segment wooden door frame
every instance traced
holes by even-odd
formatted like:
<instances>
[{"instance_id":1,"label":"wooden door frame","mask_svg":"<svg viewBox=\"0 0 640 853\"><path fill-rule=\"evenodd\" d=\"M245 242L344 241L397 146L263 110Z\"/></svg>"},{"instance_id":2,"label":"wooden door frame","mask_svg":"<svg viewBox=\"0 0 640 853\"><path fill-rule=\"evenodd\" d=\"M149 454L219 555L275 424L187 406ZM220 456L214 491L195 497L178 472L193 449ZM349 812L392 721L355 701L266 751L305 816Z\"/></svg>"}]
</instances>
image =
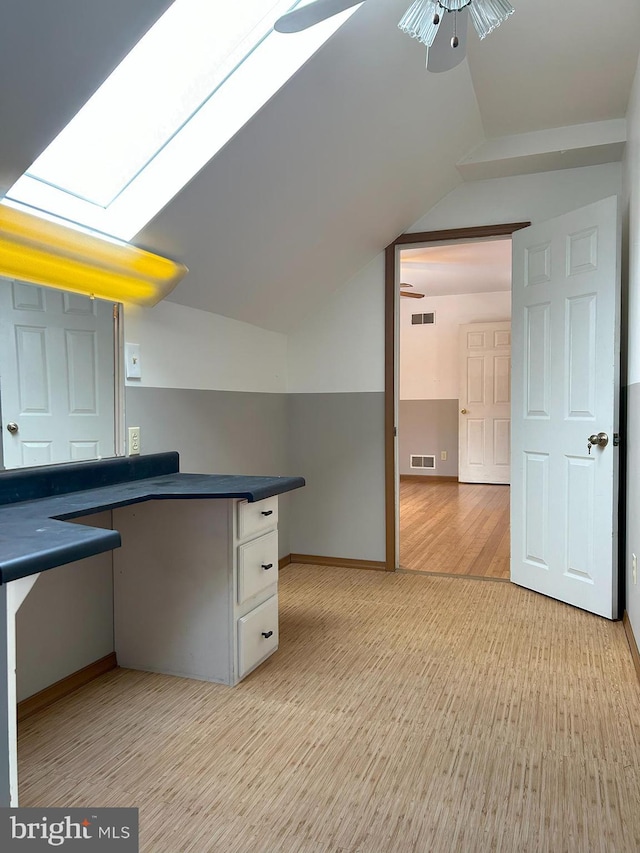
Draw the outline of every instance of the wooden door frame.
<instances>
[{"instance_id":1,"label":"wooden door frame","mask_svg":"<svg viewBox=\"0 0 640 853\"><path fill-rule=\"evenodd\" d=\"M386 539L385 567L387 571L395 571L396 526L395 486L396 480L395 449L395 438L397 426L395 422L396 374L395 354L396 350L396 257L398 247L424 243L461 241L492 237L510 236L515 232L529 226L530 221L422 232L403 233L385 248L385 444L385 517Z\"/></svg>"}]
</instances>

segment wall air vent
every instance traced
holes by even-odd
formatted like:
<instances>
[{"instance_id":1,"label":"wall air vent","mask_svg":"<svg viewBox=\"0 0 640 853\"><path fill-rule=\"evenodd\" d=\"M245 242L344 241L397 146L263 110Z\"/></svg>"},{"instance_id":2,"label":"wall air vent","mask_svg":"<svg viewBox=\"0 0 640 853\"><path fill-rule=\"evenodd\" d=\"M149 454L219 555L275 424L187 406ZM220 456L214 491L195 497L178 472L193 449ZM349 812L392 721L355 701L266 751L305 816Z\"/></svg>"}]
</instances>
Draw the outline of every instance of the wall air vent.
<instances>
[{"instance_id":1,"label":"wall air vent","mask_svg":"<svg viewBox=\"0 0 640 853\"><path fill-rule=\"evenodd\" d=\"M411 321L412 325L420 325L435 324L435 312L430 312L428 313L416 314L412 314Z\"/></svg>"},{"instance_id":2,"label":"wall air vent","mask_svg":"<svg viewBox=\"0 0 640 853\"><path fill-rule=\"evenodd\" d=\"M431 455L410 455L410 467L417 469L435 469L436 466L435 461L435 456Z\"/></svg>"}]
</instances>

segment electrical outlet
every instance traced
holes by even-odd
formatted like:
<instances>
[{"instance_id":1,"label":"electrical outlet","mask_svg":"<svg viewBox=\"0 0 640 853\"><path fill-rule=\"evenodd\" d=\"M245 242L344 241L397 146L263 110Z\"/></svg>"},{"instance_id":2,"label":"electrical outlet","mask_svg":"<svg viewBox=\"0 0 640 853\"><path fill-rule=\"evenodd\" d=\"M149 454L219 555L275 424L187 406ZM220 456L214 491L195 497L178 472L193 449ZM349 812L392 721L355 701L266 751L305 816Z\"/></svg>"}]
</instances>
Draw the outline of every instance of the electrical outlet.
<instances>
[{"instance_id":1,"label":"electrical outlet","mask_svg":"<svg viewBox=\"0 0 640 853\"><path fill-rule=\"evenodd\" d=\"M139 455L141 451L140 427L128 427L128 456Z\"/></svg>"},{"instance_id":2,"label":"electrical outlet","mask_svg":"<svg viewBox=\"0 0 640 853\"><path fill-rule=\"evenodd\" d=\"M632 576L633 584L636 585L637 583L637 556L634 554L632 554Z\"/></svg>"},{"instance_id":3,"label":"electrical outlet","mask_svg":"<svg viewBox=\"0 0 640 853\"><path fill-rule=\"evenodd\" d=\"M440 456L441 461L447 461L447 451L441 451Z\"/></svg>"}]
</instances>

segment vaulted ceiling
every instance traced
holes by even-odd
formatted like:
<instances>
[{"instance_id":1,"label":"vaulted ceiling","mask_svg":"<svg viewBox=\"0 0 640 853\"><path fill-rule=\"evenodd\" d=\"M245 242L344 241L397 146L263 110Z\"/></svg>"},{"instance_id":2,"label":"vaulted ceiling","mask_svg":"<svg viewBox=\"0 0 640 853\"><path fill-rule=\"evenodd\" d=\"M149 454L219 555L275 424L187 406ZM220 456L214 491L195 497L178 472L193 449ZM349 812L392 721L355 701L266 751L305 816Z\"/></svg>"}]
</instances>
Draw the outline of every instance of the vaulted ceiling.
<instances>
[{"instance_id":1,"label":"vaulted ceiling","mask_svg":"<svg viewBox=\"0 0 640 853\"><path fill-rule=\"evenodd\" d=\"M170 299L279 331L289 330L464 178L457 165L466 154L496 137L623 118L640 47L640 2L623 0L605 6L598 0L513 0L517 13L482 43L471 33L468 61L444 75L426 74L424 49L396 28L409 0L368 0L338 32L133 241L186 263L191 271ZM55 0L0 0L0 195L25 170L164 9L170 0Z\"/></svg>"}]
</instances>

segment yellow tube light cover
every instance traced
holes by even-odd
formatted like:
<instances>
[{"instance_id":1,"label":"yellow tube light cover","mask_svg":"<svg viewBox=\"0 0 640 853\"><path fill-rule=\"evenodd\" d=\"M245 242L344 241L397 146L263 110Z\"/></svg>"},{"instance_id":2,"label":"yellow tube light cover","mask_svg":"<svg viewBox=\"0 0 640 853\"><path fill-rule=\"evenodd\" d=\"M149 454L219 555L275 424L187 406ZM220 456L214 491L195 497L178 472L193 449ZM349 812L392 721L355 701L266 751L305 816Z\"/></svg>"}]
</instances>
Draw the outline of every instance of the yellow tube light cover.
<instances>
[{"instance_id":1,"label":"yellow tube light cover","mask_svg":"<svg viewBox=\"0 0 640 853\"><path fill-rule=\"evenodd\" d=\"M138 248L130 244L87 234L4 205L0 203L0 276L70 291L112 301L127 302L147 307L155 305L170 293L188 272L186 266Z\"/></svg>"}]
</instances>

